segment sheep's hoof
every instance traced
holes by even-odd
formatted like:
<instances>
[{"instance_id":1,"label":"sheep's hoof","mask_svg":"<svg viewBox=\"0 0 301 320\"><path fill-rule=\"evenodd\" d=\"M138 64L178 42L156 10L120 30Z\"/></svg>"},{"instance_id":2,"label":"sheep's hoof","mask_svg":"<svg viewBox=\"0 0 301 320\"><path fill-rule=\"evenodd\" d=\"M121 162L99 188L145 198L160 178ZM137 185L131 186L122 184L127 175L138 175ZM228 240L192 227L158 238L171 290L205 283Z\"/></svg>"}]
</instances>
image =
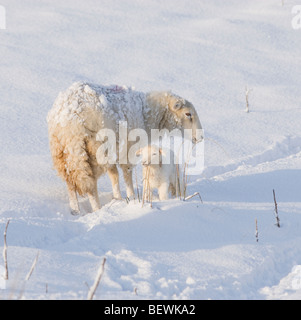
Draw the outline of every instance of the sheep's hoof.
<instances>
[{"instance_id":1,"label":"sheep's hoof","mask_svg":"<svg viewBox=\"0 0 301 320\"><path fill-rule=\"evenodd\" d=\"M121 194L112 194L112 199L115 200L122 200L122 198Z\"/></svg>"},{"instance_id":2,"label":"sheep's hoof","mask_svg":"<svg viewBox=\"0 0 301 320\"><path fill-rule=\"evenodd\" d=\"M71 209L70 212L72 216L79 216L81 213L78 211Z\"/></svg>"},{"instance_id":3,"label":"sheep's hoof","mask_svg":"<svg viewBox=\"0 0 301 320\"><path fill-rule=\"evenodd\" d=\"M127 203L129 203L134 200L135 200L135 198L132 194L130 197L126 197L125 199Z\"/></svg>"}]
</instances>

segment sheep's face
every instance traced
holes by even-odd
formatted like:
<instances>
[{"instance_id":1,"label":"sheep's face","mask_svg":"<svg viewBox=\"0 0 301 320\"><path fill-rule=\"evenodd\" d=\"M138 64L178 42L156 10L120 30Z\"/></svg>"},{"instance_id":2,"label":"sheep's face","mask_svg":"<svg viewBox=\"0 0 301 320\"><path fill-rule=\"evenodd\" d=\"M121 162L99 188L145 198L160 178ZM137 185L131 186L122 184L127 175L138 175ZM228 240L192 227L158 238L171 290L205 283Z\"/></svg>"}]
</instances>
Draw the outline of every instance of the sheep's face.
<instances>
[{"instance_id":1,"label":"sheep's face","mask_svg":"<svg viewBox=\"0 0 301 320\"><path fill-rule=\"evenodd\" d=\"M139 156L141 156L141 161L143 166L146 167L153 165L162 165L162 157L163 153L162 149L157 146L153 145L149 145L137 151L136 155Z\"/></svg>"},{"instance_id":2,"label":"sheep's face","mask_svg":"<svg viewBox=\"0 0 301 320\"><path fill-rule=\"evenodd\" d=\"M194 143L201 141L203 138L202 131L198 131L203 129L199 119L198 115L193 105L189 102L188 101L178 97L172 97L170 100L169 109L174 113L181 124L181 126L183 130L187 129L191 129L192 131L192 138Z\"/></svg>"}]
</instances>

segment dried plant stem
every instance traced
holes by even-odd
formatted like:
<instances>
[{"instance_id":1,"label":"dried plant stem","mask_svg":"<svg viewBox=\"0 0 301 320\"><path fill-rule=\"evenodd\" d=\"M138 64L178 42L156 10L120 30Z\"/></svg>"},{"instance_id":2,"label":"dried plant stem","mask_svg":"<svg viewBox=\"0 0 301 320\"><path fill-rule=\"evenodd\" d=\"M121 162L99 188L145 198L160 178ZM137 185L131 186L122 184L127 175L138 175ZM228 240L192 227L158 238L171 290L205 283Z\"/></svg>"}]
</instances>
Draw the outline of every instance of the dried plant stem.
<instances>
[{"instance_id":1,"label":"dried plant stem","mask_svg":"<svg viewBox=\"0 0 301 320\"><path fill-rule=\"evenodd\" d=\"M142 201L142 207L143 207L146 200L147 186L148 170L150 168L147 168L146 171L146 173L143 179L143 186Z\"/></svg>"},{"instance_id":2,"label":"dried plant stem","mask_svg":"<svg viewBox=\"0 0 301 320\"><path fill-rule=\"evenodd\" d=\"M135 173L136 183L137 195L139 203L141 202L140 199L140 194L138 184L137 170L135 167Z\"/></svg>"},{"instance_id":3,"label":"dried plant stem","mask_svg":"<svg viewBox=\"0 0 301 320\"><path fill-rule=\"evenodd\" d=\"M3 251L4 267L5 269L4 280L8 280L9 278L8 271L8 267L7 250L7 241L6 236L7 238L7 232L8 226L10 222L10 220L8 220L5 228L4 235L4 246Z\"/></svg>"},{"instance_id":4,"label":"dried plant stem","mask_svg":"<svg viewBox=\"0 0 301 320\"><path fill-rule=\"evenodd\" d=\"M275 211L276 223L277 227L280 228L280 220L278 212L278 205L276 199L275 190L273 190L273 194L275 207Z\"/></svg>"},{"instance_id":5,"label":"dried plant stem","mask_svg":"<svg viewBox=\"0 0 301 320\"><path fill-rule=\"evenodd\" d=\"M143 184L143 190L142 203L142 207L143 207L145 202L149 202L152 208L152 191L150 185L150 167L147 167L146 169L146 173L144 177Z\"/></svg>"},{"instance_id":6,"label":"dried plant stem","mask_svg":"<svg viewBox=\"0 0 301 320\"><path fill-rule=\"evenodd\" d=\"M147 201L150 202L151 202L151 196L150 183L149 179L150 171L149 169L148 173L147 184L147 192L148 190L147 197Z\"/></svg>"},{"instance_id":7,"label":"dried plant stem","mask_svg":"<svg viewBox=\"0 0 301 320\"><path fill-rule=\"evenodd\" d=\"M249 94L251 90L246 87L245 96L246 94L246 112L249 113L250 112L249 105Z\"/></svg>"},{"instance_id":8,"label":"dried plant stem","mask_svg":"<svg viewBox=\"0 0 301 320\"><path fill-rule=\"evenodd\" d=\"M180 198L181 201L182 196L181 191L180 176L180 171L178 163L176 166L176 196Z\"/></svg>"},{"instance_id":9,"label":"dried plant stem","mask_svg":"<svg viewBox=\"0 0 301 320\"><path fill-rule=\"evenodd\" d=\"M188 181L188 177L186 173L186 168L188 164L186 163L185 162L183 173L183 196L185 200L186 196L187 186Z\"/></svg>"},{"instance_id":10,"label":"dried plant stem","mask_svg":"<svg viewBox=\"0 0 301 320\"><path fill-rule=\"evenodd\" d=\"M21 290L18 297L18 300L20 300L24 297L23 296L25 290L26 282L29 281L30 278L35 268L38 261L39 256L39 252L38 252L36 257L33 263L29 272L25 278L25 282L24 282Z\"/></svg>"},{"instance_id":11,"label":"dried plant stem","mask_svg":"<svg viewBox=\"0 0 301 320\"><path fill-rule=\"evenodd\" d=\"M185 198L184 201L187 201L191 199L196 196L199 196L200 199L202 203L203 203L202 199L199 193L200 192L197 192L192 195Z\"/></svg>"},{"instance_id":12,"label":"dried plant stem","mask_svg":"<svg viewBox=\"0 0 301 320\"><path fill-rule=\"evenodd\" d=\"M256 242L259 242L259 234L258 227L258 223L257 219L255 219L256 229L255 235L256 239Z\"/></svg>"},{"instance_id":13,"label":"dried plant stem","mask_svg":"<svg viewBox=\"0 0 301 320\"><path fill-rule=\"evenodd\" d=\"M97 276L93 285L90 289L88 295L87 300L93 300L95 294L100 282L104 272L105 262L106 264L106 258L104 258L102 264L99 269L98 272Z\"/></svg>"},{"instance_id":14,"label":"dried plant stem","mask_svg":"<svg viewBox=\"0 0 301 320\"><path fill-rule=\"evenodd\" d=\"M38 252L36 257L32 265L30 270L25 279L25 281L29 281L30 278L35 268L39 258L39 252Z\"/></svg>"}]
</instances>

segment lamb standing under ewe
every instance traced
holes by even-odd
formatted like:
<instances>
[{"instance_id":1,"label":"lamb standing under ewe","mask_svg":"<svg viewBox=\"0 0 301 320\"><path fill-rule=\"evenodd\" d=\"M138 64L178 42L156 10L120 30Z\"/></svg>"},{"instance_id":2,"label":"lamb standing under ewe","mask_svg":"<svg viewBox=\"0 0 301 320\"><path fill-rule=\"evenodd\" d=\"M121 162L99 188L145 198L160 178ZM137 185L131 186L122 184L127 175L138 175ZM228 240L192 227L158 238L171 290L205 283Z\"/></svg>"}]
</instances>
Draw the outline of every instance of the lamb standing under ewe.
<instances>
[{"instance_id":1,"label":"lamb standing under ewe","mask_svg":"<svg viewBox=\"0 0 301 320\"><path fill-rule=\"evenodd\" d=\"M137 156L141 156L141 160L143 168L143 174L144 186L143 197L148 188L151 194L154 189L158 189L159 199L162 200L168 200L170 191L173 197L177 196L176 195L176 167L174 159L174 153L170 150L165 150L155 145L149 145L137 151ZM167 158L166 152L170 152L170 156L166 162Z\"/></svg>"},{"instance_id":2,"label":"lamb standing under ewe","mask_svg":"<svg viewBox=\"0 0 301 320\"><path fill-rule=\"evenodd\" d=\"M200 121L195 109L191 103L170 92L154 92L145 94L126 87L112 86L102 86L85 83L76 83L64 92L60 93L47 117L49 132L50 148L54 165L59 175L67 184L71 210L74 215L80 213L77 195L84 196L88 195L92 210L96 211L101 208L97 188L97 181L99 177L107 172L112 184L114 198L121 199L117 163L122 169L126 185L127 197L134 197L134 191L132 177L132 164L119 164L119 155L117 151L115 164L99 164L101 155L97 152L103 142L97 140L97 133L102 129L110 129L116 133L116 150L125 143L119 140L119 125L120 121L126 122L128 133L133 129L144 129L149 137L152 129L166 129L170 131L176 129L192 129L193 140L198 141L197 129L202 129ZM127 152L133 143L127 143Z\"/></svg>"}]
</instances>

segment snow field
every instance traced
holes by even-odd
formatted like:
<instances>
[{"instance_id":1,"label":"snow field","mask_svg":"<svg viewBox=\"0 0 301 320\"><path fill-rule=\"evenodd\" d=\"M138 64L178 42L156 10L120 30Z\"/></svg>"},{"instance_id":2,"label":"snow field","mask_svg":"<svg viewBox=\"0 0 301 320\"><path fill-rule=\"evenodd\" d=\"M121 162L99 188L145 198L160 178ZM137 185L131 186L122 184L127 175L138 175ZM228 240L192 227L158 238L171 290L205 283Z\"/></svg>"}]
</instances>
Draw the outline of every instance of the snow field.
<instances>
[{"instance_id":1,"label":"snow field","mask_svg":"<svg viewBox=\"0 0 301 320\"><path fill-rule=\"evenodd\" d=\"M95 299L297 299L301 297L300 275L301 256L300 221L301 203L300 48L301 32L291 28L292 8L298 1L286 0L283 7L280 0L206 1L108 0L66 1L1 0L1 5L5 6L7 30L0 30L0 93L0 252L3 248L2 236L7 220L11 220L7 233L9 273L6 289L0 289L0 299L85 299L103 258L107 258L104 276L96 293ZM191 177L188 188L189 194L199 191L205 203L196 198L184 203L178 199L160 202L155 198L152 209L147 204L143 207L137 202L112 201L111 187L108 177L99 180L100 199L104 207L98 212L73 218L69 213L66 187L53 171L48 145L46 116L58 94L76 81L133 86L140 91L171 90L194 103L206 133L205 170L202 176ZM276 192L281 228L275 227L273 188ZM23 281L39 251L39 260L29 282ZM250 88L250 114L245 113L245 87ZM80 199L83 212L88 213L90 209L86 199ZM141 167L137 167L138 187L142 188ZM259 242L255 239L255 219L258 220Z\"/></svg>"}]
</instances>

